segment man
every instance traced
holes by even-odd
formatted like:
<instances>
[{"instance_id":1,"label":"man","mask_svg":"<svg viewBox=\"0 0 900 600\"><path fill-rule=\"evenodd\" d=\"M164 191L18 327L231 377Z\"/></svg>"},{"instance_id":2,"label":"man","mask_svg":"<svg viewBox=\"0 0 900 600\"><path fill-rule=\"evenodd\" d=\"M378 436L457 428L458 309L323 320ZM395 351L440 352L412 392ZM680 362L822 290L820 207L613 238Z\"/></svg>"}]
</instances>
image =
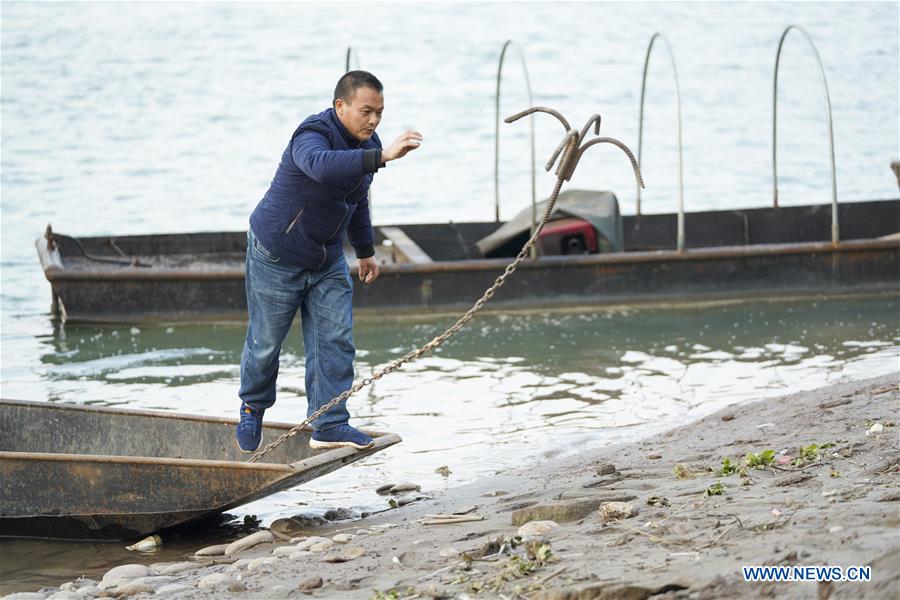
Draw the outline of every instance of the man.
<instances>
[{"instance_id":1,"label":"man","mask_svg":"<svg viewBox=\"0 0 900 600\"><path fill-rule=\"evenodd\" d=\"M235 436L242 451L253 452L260 446L264 411L275 403L280 350L296 313L300 309L306 360L306 389L309 415L352 386L355 349L352 337L352 279L342 250L345 231L358 259L360 281L371 285L380 275L374 252L367 193L375 171L419 146L422 137L417 131L406 131L385 150L375 132L384 109L383 86L371 73L351 70L337 81L332 107L303 121L290 138L269 189L250 217L246 266L246 289L249 318L248 331L241 358L240 419ZM362 450L374 444L371 438L350 425L345 401L313 421L312 448L354 447Z\"/></svg>"}]
</instances>

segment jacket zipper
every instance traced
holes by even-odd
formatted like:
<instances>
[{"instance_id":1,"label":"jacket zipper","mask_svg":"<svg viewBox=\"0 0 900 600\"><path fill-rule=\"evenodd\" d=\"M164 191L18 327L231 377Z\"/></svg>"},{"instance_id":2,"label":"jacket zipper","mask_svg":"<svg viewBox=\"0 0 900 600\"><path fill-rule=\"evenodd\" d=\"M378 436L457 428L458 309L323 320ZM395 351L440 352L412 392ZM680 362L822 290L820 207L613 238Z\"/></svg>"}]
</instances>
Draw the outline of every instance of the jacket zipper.
<instances>
[{"instance_id":1,"label":"jacket zipper","mask_svg":"<svg viewBox=\"0 0 900 600\"><path fill-rule=\"evenodd\" d=\"M323 253L323 258L318 268L321 269L327 259L327 250L325 246L327 242L331 241L340 230L348 211L347 199L359 186L365 178L365 174L354 187L344 196L343 200L345 211L334 232L322 243Z\"/></svg>"},{"instance_id":2,"label":"jacket zipper","mask_svg":"<svg viewBox=\"0 0 900 600\"><path fill-rule=\"evenodd\" d=\"M305 210L305 206L300 209L300 210L295 217L289 224L287 228L285 229L284 234L285 235L289 233L300 219L302 215Z\"/></svg>"}]
</instances>

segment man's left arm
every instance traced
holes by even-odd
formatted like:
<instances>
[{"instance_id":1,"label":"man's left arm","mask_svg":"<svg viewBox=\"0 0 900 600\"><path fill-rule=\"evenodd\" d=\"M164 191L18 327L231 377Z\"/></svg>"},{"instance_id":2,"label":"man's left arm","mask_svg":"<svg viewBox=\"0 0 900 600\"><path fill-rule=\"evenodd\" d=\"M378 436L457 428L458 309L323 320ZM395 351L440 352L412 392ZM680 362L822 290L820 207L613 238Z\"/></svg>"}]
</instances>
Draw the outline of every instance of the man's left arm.
<instances>
[{"instance_id":1,"label":"man's left arm","mask_svg":"<svg viewBox=\"0 0 900 600\"><path fill-rule=\"evenodd\" d=\"M359 202L348 224L348 236L351 244L354 248L359 264L359 279L365 284L369 284L375 281L380 273L374 255L374 233L371 225L368 199Z\"/></svg>"}]
</instances>

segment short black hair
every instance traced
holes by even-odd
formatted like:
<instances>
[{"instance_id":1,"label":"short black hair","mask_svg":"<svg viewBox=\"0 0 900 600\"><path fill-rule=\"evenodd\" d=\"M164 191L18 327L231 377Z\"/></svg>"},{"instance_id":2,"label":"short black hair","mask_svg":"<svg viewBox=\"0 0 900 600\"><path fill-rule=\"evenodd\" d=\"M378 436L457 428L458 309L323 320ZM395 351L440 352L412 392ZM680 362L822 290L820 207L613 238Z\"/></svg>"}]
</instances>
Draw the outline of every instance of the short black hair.
<instances>
[{"instance_id":1,"label":"short black hair","mask_svg":"<svg viewBox=\"0 0 900 600\"><path fill-rule=\"evenodd\" d=\"M340 78L335 88L333 102L333 106L339 98L348 103L353 96L358 88L365 87L369 87L380 93L383 93L383 85L375 76L366 71L358 70L348 72Z\"/></svg>"}]
</instances>

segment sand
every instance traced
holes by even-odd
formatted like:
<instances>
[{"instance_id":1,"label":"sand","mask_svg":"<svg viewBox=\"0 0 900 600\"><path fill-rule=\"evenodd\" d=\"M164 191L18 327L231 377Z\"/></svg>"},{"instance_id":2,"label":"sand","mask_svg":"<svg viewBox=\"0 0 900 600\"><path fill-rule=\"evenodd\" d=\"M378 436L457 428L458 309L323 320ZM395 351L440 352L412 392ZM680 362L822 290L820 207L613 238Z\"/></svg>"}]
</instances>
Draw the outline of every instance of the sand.
<instances>
[{"instance_id":1,"label":"sand","mask_svg":"<svg viewBox=\"0 0 900 600\"><path fill-rule=\"evenodd\" d=\"M587 451L449 490L360 521L319 528L287 530L287 535L327 537L367 529L372 532L320 552L291 557L286 548L276 552L282 555L248 570L245 559L269 557L288 542L260 545L217 563L206 562L179 574L178 584L189 586L166 597L179 598L413 598L450 597L588 599L613 598L900 598L900 488L897 484L900 462L896 422L900 405L899 373L729 408L695 422L639 442ZM740 571L744 565L871 565L871 582L745 582ZM519 523L532 519L553 519L559 525L528 544L515 544ZM738 469L745 465L747 453L776 452L772 465L729 475L716 474L726 456ZM617 520L602 520L607 502L626 502L638 514ZM459 512L480 520L447 524L422 524L427 515ZM346 562L328 563L323 558L343 554ZM807 461L797 465L801 447L807 447ZM226 575L220 584L207 577L215 572ZM203 577L210 589L197 588Z\"/></svg>"}]
</instances>

